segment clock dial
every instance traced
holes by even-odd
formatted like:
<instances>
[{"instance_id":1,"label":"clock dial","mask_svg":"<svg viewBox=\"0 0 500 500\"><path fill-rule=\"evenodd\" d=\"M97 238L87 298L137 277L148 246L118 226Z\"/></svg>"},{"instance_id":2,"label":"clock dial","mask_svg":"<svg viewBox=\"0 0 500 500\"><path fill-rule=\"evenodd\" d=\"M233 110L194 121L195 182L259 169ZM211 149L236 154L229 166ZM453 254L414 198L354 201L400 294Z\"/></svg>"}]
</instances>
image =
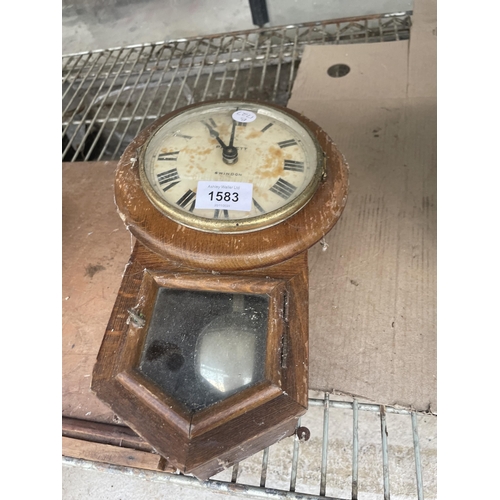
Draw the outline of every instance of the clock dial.
<instances>
[{"instance_id":1,"label":"clock dial","mask_svg":"<svg viewBox=\"0 0 500 500\"><path fill-rule=\"evenodd\" d=\"M314 194L323 172L323 156L315 138L299 120L283 111L261 104L231 101L200 105L195 109L180 112L160 126L143 147L139 158L141 182L147 197L164 215L188 227L211 232L248 232L275 225L300 210Z\"/></svg>"}]
</instances>

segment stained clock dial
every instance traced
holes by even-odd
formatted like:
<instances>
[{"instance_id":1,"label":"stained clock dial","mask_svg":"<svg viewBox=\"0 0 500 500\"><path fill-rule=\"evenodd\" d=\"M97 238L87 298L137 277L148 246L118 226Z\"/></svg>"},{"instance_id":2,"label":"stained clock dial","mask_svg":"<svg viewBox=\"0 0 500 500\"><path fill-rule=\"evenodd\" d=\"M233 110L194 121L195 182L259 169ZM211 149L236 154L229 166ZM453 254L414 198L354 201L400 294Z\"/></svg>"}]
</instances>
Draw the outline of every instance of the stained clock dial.
<instances>
[{"instance_id":1,"label":"stained clock dial","mask_svg":"<svg viewBox=\"0 0 500 500\"><path fill-rule=\"evenodd\" d=\"M143 188L151 202L165 215L186 226L209 232L244 232L257 230L277 224L301 209L314 194L322 174L323 156L315 138L302 123L290 115L267 106L234 101L222 103L201 105L194 110L181 112L160 126L144 146L140 158L140 172Z\"/></svg>"}]
</instances>

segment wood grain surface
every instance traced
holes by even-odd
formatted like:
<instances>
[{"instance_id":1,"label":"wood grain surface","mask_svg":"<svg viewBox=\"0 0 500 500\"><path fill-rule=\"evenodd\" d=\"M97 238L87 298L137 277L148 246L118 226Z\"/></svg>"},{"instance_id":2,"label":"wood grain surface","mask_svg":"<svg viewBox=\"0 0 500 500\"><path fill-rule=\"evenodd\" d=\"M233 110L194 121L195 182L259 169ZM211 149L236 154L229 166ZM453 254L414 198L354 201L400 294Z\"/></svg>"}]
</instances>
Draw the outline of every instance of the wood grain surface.
<instances>
[{"instance_id":1,"label":"wood grain surface","mask_svg":"<svg viewBox=\"0 0 500 500\"><path fill-rule=\"evenodd\" d=\"M286 112L297 118L315 134L325 154L326 176L309 202L298 212L282 223L256 232L231 234L217 234L199 231L180 225L161 214L149 200L142 188L139 173L139 150L153 132L171 116L183 110L177 110L171 114L159 119L141 132L127 148L118 163L115 196L120 213L132 234L146 246L162 256L189 266L212 271L243 270L275 264L305 251L326 235L339 219L347 201L348 181L348 167L342 154L324 131L316 124L301 114L285 108ZM265 103L269 107L282 108Z\"/></svg>"},{"instance_id":2,"label":"wood grain surface","mask_svg":"<svg viewBox=\"0 0 500 500\"><path fill-rule=\"evenodd\" d=\"M92 390L138 434L144 438L158 452L183 473L192 473L201 479L205 479L242 459L260 451L274 442L294 432L294 425L307 408L308 378L308 303L307 254L303 253L283 263L260 269L215 275L167 261L137 242L125 272L97 359L92 378ZM192 412L141 374L138 367L157 293L160 286L185 290L207 289L218 292L267 294L270 300L264 380L204 409ZM131 310L144 319L144 323L136 324L128 318Z\"/></svg>"}]
</instances>

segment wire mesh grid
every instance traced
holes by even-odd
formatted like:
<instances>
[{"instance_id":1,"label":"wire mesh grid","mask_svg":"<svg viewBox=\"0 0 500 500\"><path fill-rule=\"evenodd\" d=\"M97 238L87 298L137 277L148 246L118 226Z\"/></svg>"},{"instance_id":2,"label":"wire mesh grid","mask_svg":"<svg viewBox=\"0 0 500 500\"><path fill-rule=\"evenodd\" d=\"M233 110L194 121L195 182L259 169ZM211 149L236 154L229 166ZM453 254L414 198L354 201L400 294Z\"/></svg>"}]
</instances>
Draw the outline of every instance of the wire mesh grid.
<instances>
[{"instance_id":1,"label":"wire mesh grid","mask_svg":"<svg viewBox=\"0 0 500 500\"><path fill-rule=\"evenodd\" d=\"M404 12L324 21L166 41L62 55L62 161L97 161L118 159L125 148L142 129L159 117L186 105L213 99L230 98L256 99L286 105L304 48L308 45L317 45L380 42L409 39L412 12Z\"/></svg>"},{"instance_id":2,"label":"wire mesh grid","mask_svg":"<svg viewBox=\"0 0 500 500\"><path fill-rule=\"evenodd\" d=\"M297 432L292 438L286 438L203 483L192 476L160 471L141 470L128 467L101 464L67 457L62 460L65 465L130 475L140 478L241 496L265 498L351 500L427 499L436 497L436 416L429 413L417 412L408 409L363 402L350 398L332 399L329 393L323 393L322 397L309 397L309 411L301 418Z\"/></svg>"}]
</instances>

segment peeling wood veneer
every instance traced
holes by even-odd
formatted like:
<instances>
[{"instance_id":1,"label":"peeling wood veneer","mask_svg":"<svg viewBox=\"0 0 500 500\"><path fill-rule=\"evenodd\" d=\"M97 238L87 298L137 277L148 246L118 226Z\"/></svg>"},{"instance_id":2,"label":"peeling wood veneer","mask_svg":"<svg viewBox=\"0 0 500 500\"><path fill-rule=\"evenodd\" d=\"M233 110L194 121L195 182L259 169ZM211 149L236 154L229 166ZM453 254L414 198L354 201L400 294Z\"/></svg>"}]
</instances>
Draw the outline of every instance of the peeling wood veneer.
<instances>
[{"instance_id":1,"label":"peeling wood veneer","mask_svg":"<svg viewBox=\"0 0 500 500\"><path fill-rule=\"evenodd\" d=\"M160 119L147 128L128 146L118 164L115 187L115 199L120 215L133 235L146 246L162 257L182 263L188 266L212 271L243 270L270 265L286 260L305 251L316 243L330 231L341 215L346 203L348 187L348 166L344 157L331 139L317 124L291 109L286 111L299 120L313 132L325 154L325 167L326 175L311 200L299 211L280 224L254 232L229 234L217 234L201 232L178 224L161 214L148 199L141 186L138 162L131 160L138 158L140 147L145 144L149 136L174 114L182 110L177 111ZM282 108L265 103L271 107Z\"/></svg>"},{"instance_id":2,"label":"peeling wood veneer","mask_svg":"<svg viewBox=\"0 0 500 500\"><path fill-rule=\"evenodd\" d=\"M294 433L298 419L307 409L308 371L308 299L307 252L281 263L261 269L213 274L166 261L137 242L125 274L99 353L92 380L92 390L122 418L126 424L183 473L191 473L203 480L231 465ZM155 290L161 286L195 290L202 289L240 293L266 293L271 297L264 380L196 413L190 413L173 398L160 391L136 371L139 360L140 347L144 342L148 326L138 327L128 320L127 309L142 310L146 319L150 317L154 304ZM283 302L285 293L293 314L288 319L288 329L283 329ZM287 336L287 367L281 367L282 334Z\"/></svg>"}]
</instances>

